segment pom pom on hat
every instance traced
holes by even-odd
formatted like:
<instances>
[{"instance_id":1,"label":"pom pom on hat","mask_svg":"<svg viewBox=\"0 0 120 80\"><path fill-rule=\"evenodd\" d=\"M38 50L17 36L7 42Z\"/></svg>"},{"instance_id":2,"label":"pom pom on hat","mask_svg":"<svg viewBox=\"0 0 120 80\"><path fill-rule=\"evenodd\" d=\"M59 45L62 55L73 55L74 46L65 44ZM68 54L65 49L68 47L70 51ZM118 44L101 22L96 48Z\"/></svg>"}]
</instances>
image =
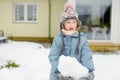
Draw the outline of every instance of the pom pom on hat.
<instances>
[{"instance_id":1,"label":"pom pom on hat","mask_svg":"<svg viewBox=\"0 0 120 80\"><path fill-rule=\"evenodd\" d=\"M66 3L64 6L64 11L65 11L69 8L74 9L74 7L72 3Z\"/></svg>"},{"instance_id":2,"label":"pom pom on hat","mask_svg":"<svg viewBox=\"0 0 120 80\"><path fill-rule=\"evenodd\" d=\"M74 7L72 3L68 2L69 3L66 3L64 7L64 11L61 16L61 21L63 21L67 19L72 18L78 19L78 12L77 14L76 10L74 10Z\"/></svg>"}]
</instances>

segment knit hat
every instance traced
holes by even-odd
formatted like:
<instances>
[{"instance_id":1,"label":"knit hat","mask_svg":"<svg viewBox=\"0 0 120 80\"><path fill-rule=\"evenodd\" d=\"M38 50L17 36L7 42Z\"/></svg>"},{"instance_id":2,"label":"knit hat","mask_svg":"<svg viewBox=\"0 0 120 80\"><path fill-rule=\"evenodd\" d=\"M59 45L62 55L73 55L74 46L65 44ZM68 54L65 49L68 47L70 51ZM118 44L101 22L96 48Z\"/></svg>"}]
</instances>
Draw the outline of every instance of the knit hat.
<instances>
[{"instance_id":1,"label":"knit hat","mask_svg":"<svg viewBox=\"0 0 120 80\"><path fill-rule=\"evenodd\" d=\"M60 29L62 33L62 43L61 54L63 54L64 50L64 35L62 31L64 22L65 21L69 19L73 19L77 20L77 24L78 34L79 32L78 37L78 45L77 43L76 47L77 45L75 53L78 53L79 55L80 50L79 52L80 38L80 27L82 24L78 17L78 12L77 14L76 10L74 10L73 4L69 2L65 4L64 9L64 10L61 16Z\"/></svg>"},{"instance_id":2,"label":"knit hat","mask_svg":"<svg viewBox=\"0 0 120 80\"><path fill-rule=\"evenodd\" d=\"M62 13L61 18L60 29L64 28L63 27L63 22L69 19L73 19L77 20L78 24L78 28L79 27L81 26L81 22L78 17L78 14L76 10L74 10L74 7L72 3L68 2L69 3L66 3L64 7L64 11Z\"/></svg>"}]
</instances>

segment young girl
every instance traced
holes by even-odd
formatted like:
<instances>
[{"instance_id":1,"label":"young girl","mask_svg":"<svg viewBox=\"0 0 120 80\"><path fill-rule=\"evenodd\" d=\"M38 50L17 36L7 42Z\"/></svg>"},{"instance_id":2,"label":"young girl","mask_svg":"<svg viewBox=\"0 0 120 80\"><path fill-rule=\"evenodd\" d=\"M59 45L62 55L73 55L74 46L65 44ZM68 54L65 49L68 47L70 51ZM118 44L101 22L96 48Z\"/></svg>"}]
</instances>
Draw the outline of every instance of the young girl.
<instances>
[{"instance_id":1,"label":"young girl","mask_svg":"<svg viewBox=\"0 0 120 80\"><path fill-rule=\"evenodd\" d=\"M51 47L50 53L48 57L51 64L51 71L49 80L69 80L68 78L64 77L58 69L59 57L62 55L74 57L84 66L88 68L89 72L89 76L87 77L83 77L79 79L82 80L93 80L94 78L94 73L93 75L94 67L92 59L92 52L90 48L89 49L88 44L86 36L82 33L80 31L81 22L80 21L78 18L78 14L77 13L74 9L72 4L68 3L67 3L64 8L64 12L62 13L60 25L60 33L54 38L53 43ZM73 80L72 77L70 80Z\"/></svg>"}]
</instances>

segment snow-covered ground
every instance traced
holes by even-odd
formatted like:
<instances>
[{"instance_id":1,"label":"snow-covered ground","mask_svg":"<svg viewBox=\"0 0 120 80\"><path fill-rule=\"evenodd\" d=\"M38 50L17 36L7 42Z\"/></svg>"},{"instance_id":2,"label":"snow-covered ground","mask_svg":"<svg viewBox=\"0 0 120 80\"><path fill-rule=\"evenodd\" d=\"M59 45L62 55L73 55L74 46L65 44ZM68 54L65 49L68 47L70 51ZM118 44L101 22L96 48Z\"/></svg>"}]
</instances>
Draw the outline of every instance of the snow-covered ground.
<instances>
[{"instance_id":1,"label":"snow-covered ground","mask_svg":"<svg viewBox=\"0 0 120 80\"><path fill-rule=\"evenodd\" d=\"M8 69L9 68L4 68L0 69L0 80L49 80L50 67L51 67L49 62L48 60L49 48L44 48L41 44L30 42L25 42L11 41L7 43L0 43L0 67L5 65L6 63L7 65L7 61L12 61L19 65L21 65L20 66L16 68L12 68ZM110 54L112 55L106 55L94 54L93 56L94 66L95 64L95 69L94 74L95 72L95 79L93 80L120 80L120 75L119 77L120 71L120 55Z\"/></svg>"}]
</instances>

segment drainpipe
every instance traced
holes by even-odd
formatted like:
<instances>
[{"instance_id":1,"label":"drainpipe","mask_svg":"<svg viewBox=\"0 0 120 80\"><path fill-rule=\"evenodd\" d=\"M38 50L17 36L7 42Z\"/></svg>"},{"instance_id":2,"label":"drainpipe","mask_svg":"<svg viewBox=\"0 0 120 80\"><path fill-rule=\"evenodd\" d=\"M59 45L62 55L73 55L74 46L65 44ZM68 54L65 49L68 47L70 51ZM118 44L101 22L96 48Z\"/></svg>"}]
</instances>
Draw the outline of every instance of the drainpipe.
<instances>
[{"instance_id":1,"label":"drainpipe","mask_svg":"<svg viewBox=\"0 0 120 80\"><path fill-rule=\"evenodd\" d=\"M48 41L51 42L51 0L48 0L48 7L49 11L48 9L49 14L47 15L49 16L48 19L49 17L48 22Z\"/></svg>"}]
</instances>

